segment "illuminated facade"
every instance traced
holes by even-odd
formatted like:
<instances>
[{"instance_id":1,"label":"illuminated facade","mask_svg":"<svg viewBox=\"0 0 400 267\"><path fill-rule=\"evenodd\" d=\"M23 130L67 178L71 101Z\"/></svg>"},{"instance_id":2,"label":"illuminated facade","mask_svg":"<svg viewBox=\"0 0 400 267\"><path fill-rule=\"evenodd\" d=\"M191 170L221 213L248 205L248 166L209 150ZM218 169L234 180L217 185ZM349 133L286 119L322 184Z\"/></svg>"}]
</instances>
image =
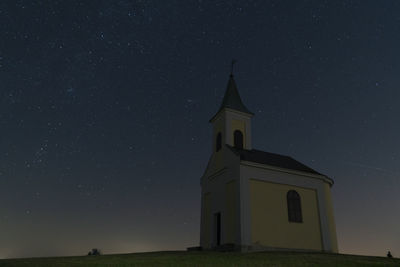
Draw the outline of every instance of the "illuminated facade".
<instances>
[{"instance_id":1,"label":"illuminated facade","mask_svg":"<svg viewBox=\"0 0 400 267\"><path fill-rule=\"evenodd\" d=\"M252 148L251 132L251 119L253 115L243 104L239 95L233 76L231 74L223 101L220 108L216 114L210 121L213 126L213 140L212 153L205 171L201 179L201 227L200 246L204 249L231 249L244 251L251 250L296 250L323 251L337 253L338 249L330 188L333 184L333 180L326 176L315 171L290 157L257 150Z\"/></svg>"}]
</instances>

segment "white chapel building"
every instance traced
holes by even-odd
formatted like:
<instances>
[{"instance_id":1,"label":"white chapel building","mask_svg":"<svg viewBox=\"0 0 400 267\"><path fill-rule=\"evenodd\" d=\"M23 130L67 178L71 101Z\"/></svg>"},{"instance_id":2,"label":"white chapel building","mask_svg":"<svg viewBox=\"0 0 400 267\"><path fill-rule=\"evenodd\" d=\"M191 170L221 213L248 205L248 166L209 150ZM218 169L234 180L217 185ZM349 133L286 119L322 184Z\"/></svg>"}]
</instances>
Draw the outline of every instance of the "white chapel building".
<instances>
[{"instance_id":1,"label":"white chapel building","mask_svg":"<svg viewBox=\"0 0 400 267\"><path fill-rule=\"evenodd\" d=\"M337 253L338 249L331 193L332 179L304 165L291 157L257 150L252 148L251 125L251 119L254 114L248 110L242 102L232 74L229 79L226 91L220 108L210 121L213 127L212 153L204 173L201 179L201 222L200 245L202 249L215 249L227 247L240 251L259 250L292 250L321 251Z\"/></svg>"}]
</instances>

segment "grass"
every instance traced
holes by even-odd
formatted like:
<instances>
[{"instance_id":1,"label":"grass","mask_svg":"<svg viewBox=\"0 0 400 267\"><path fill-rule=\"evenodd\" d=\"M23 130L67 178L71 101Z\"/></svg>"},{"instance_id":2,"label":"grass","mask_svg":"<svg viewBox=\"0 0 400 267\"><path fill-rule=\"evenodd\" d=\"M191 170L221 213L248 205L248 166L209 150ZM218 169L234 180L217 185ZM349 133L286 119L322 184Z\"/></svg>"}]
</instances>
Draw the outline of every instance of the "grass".
<instances>
[{"instance_id":1,"label":"grass","mask_svg":"<svg viewBox=\"0 0 400 267\"><path fill-rule=\"evenodd\" d=\"M400 259L391 259L383 257L361 256L338 254L310 253L290 252L257 252L249 253L227 252L195 252L175 251L173 252L157 252L92 256L57 257L49 258L40 258L8 259L0 260L0 266L24 266L34 267L38 266L43 267L51 266L58 267L91 266L116 266L120 267L131 266L234 266L338 266L400 266Z\"/></svg>"}]
</instances>

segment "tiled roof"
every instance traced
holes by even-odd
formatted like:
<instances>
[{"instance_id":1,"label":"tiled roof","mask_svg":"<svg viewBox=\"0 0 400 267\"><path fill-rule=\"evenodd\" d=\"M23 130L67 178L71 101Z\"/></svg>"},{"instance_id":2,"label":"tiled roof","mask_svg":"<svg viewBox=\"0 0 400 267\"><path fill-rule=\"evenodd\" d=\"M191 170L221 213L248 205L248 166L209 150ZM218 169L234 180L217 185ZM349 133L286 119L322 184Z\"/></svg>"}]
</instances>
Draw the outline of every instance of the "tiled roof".
<instances>
[{"instance_id":1,"label":"tiled roof","mask_svg":"<svg viewBox=\"0 0 400 267\"><path fill-rule=\"evenodd\" d=\"M306 172L319 175L324 175L307 166L292 158L291 157L253 149L252 150L240 149L235 148L227 145L233 152L239 155L241 160L247 161L264 164L277 167L282 168L298 171Z\"/></svg>"}]
</instances>

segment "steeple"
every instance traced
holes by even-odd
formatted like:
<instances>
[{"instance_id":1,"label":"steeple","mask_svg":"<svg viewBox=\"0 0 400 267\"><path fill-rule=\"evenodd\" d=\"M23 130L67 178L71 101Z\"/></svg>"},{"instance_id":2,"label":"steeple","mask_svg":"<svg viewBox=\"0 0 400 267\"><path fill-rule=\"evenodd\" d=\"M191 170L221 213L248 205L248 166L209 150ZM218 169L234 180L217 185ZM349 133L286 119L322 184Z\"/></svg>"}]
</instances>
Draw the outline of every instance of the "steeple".
<instances>
[{"instance_id":1,"label":"steeple","mask_svg":"<svg viewBox=\"0 0 400 267\"><path fill-rule=\"evenodd\" d=\"M238 111L252 115L254 115L254 113L253 113L247 109L247 108L243 103L239 94L234 78L233 74L231 72L228 82L224 97L220 107L216 114L212 117L211 121L215 118L217 114L225 108L226 108Z\"/></svg>"},{"instance_id":2,"label":"steeple","mask_svg":"<svg viewBox=\"0 0 400 267\"><path fill-rule=\"evenodd\" d=\"M213 126L213 151L217 153L222 149L224 144L235 147L239 149L244 149L251 150L251 119L254 114L250 111L247 108L243 103L240 97L231 68L231 73L228 82L224 97L220 107L216 114L210 120Z\"/></svg>"},{"instance_id":3,"label":"steeple","mask_svg":"<svg viewBox=\"0 0 400 267\"><path fill-rule=\"evenodd\" d=\"M254 114L248 110L243 103L239 94L233 75L231 73L228 83L226 91L221 105L220 110L224 108L229 108L246 113L250 114Z\"/></svg>"}]
</instances>

